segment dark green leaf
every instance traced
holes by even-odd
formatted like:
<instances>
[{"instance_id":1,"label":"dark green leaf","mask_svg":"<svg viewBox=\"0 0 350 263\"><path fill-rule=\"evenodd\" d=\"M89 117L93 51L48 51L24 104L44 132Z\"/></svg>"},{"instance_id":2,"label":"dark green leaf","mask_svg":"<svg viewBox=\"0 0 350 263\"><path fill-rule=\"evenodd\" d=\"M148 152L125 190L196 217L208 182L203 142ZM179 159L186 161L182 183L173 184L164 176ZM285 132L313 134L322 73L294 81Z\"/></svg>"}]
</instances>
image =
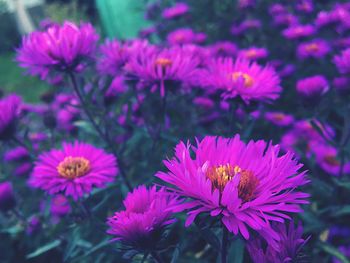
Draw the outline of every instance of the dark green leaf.
<instances>
[{"instance_id":1,"label":"dark green leaf","mask_svg":"<svg viewBox=\"0 0 350 263\"><path fill-rule=\"evenodd\" d=\"M326 252L331 255L336 257L343 263L350 263L350 261L347 257L334 247L328 244L324 243L320 243L320 247Z\"/></svg>"},{"instance_id":2,"label":"dark green leaf","mask_svg":"<svg viewBox=\"0 0 350 263\"><path fill-rule=\"evenodd\" d=\"M61 244L61 240L55 240L51 242L43 246L42 246L33 252L27 255L26 258L28 259L36 257L44 253L45 253L50 250L57 247Z\"/></svg>"},{"instance_id":3,"label":"dark green leaf","mask_svg":"<svg viewBox=\"0 0 350 263\"><path fill-rule=\"evenodd\" d=\"M244 243L241 239L237 238L231 244L228 252L228 256L229 262L241 263L243 262L244 254Z\"/></svg>"}]
</instances>

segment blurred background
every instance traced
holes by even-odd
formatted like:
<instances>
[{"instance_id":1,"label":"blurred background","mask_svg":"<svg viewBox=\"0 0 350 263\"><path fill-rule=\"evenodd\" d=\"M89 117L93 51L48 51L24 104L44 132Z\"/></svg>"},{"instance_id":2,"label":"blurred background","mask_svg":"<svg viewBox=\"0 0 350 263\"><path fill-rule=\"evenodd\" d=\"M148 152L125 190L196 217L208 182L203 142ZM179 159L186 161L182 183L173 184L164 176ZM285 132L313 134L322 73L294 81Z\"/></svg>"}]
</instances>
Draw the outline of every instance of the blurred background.
<instances>
[{"instance_id":1,"label":"blurred background","mask_svg":"<svg viewBox=\"0 0 350 263\"><path fill-rule=\"evenodd\" d=\"M40 94L45 90L47 84L37 78L29 76L25 76L14 60L15 52L16 48L20 46L21 36L37 29L40 25L46 21L56 21L61 22L65 20L69 20L77 22L84 21L89 21L94 25L101 35L101 39L108 38L131 39L136 37L140 29L149 26L150 22L145 20L144 15L145 6L153 1L141 0L0 0L0 95L4 91L8 92L10 91L19 92L27 102L37 102Z\"/></svg>"}]
</instances>

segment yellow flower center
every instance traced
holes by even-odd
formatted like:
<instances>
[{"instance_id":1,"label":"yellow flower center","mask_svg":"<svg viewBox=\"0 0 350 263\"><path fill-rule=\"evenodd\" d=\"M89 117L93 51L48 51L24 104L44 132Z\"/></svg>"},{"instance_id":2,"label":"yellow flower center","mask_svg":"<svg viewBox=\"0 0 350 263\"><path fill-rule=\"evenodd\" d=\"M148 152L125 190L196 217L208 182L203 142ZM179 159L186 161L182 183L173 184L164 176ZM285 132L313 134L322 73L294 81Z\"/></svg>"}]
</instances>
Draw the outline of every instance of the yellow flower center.
<instances>
[{"instance_id":1,"label":"yellow flower center","mask_svg":"<svg viewBox=\"0 0 350 263\"><path fill-rule=\"evenodd\" d=\"M319 45L315 43L314 43L307 45L305 49L307 50L305 51L314 52L315 52L319 50Z\"/></svg>"},{"instance_id":2,"label":"yellow flower center","mask_svg":"<svg viewBox=\"0 0 350 263\"><path fill-rule=\"evenodd\" d=\"M62 162L61 161L57 167L57 169L58 173L63 177L69 179L73 179L84 176L85 175L89 172L90 168L90 161L86 159L83 157L74 157L70 156L65 158Z\"/></svg>"},{"instance_id":3,"label":"yellow flower center","mask_svg":"<svg viewBox=\"0 0 350 263\"><path fill-rule=\"evenodd\" d=\"M213 189L218 189L222 195L222 193L227 183L234 178L235 175L240 174L240 180L238 186L238 194L240 198L244 202L251 201L254 197L256 188L259 182L258 178L251 172L246 170L242 170L239 166L232 166L229 164L221 165L217 166L209 167L206 172L206 177L211 181Z\"/></svg>"},{"instance_id":4,"label":"yellow flower center","mask_svg":"<svg viewBox=\"0 0 350 263\"><path fill-rule=\"evenodd\" d=\"M172 65L173 61L172 63L172 60L165 58L159 58L155 61L155 65L158 66L158 65L164 68Z\"/></svg>"},{"instance_id":5,"label":"yellow flower center","mask_svg":"<svg viewBox=\"0 0 350 263\"><path fill-rule=\"evenodd\" d=\"M257 53L257 51L255 50L250 50L246 51L246 57L251 59L256 57Z\"/></svg>"},{"instance_id":6,"label":"yellow flower center","mask_svg":"<svg viewBox=\"0 0 350 263\"><path fill-rule=\"evenodd\" d=\"M275 113L273 116L273 118L277 121L283 121L285 117L285 115L281 113Z\"/></svg>"},{"instance_id":7,"label":"yellow flower center","mask_svg":"<svg viewBox=\"0 0 350 263\"><path fill-rule=\"evenodd\" d=\"M249 88L253 86L254 84L254 79L249 75L245 73L238 71L240 72L236 72L232 73L232 80L234 81L238 81L239 79L243 79L244 81L244 86L247 88Z\"/></svg>"},{"instance_id":8,"label":"yellow flower center","mask_svg":"<svg viewBox=\"0 0 350 263\"><path fill-rule=\"evenodd\" d=\"M331 154L327 155L324 158L324 160L328 165L333 166L339 166L340 164L339 160L336 159L336 156L335 156Z\"/></svg>"}]
</instances>

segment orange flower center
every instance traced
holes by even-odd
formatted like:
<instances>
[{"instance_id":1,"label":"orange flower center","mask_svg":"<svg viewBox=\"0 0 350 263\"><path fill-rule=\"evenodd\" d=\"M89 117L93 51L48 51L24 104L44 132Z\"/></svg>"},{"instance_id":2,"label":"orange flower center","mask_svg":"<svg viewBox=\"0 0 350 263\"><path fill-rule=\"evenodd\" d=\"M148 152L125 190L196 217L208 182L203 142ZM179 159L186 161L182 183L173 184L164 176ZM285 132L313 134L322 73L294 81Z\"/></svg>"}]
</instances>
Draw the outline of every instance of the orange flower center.
<instances>
[{"instance_id":1,"label":"orange flower center","mask_svg":"<svg viewBox=\"0 0 350 263\"><path fill-rule=\"evenodd\" d=\"M245 51L247 52L245 53L247 58L255 58L257 54L257 51L255 50L247 50L249 51Z\"/></svg>"},{"instance_id":2,"label":"orange flower center","mask_svg":"<svg viewBox=\"0 0 350 263\"><path fill-rule=\"evenodd\" d=\"M307 45L305 49L307 50L305 51L314 52L315 52L319 50L319 45L315 43L314 43Z\"/></svg>"},{"instance_id":3,"label":"orange flower center","mask_svg":"<svg viewBox=\"0 0 350 263\"><path fill-rule=\"evenodd\" d=\"M158 65L164 68L172 65L173 62L169 59L165 58L159 58L155 61L155 65L158 66Z\"/></svg>"},{"instance_id":4,"label":"orange flower center","mask_svg":"<svg viewBox=\"0 0 350 263\"><path fill-rule=\"evenodd\" d=\"M244 81L244 86L247 88L249 88L253 86L254 84L254 79L249 75L245 73L241 72L235 72L233 73L232 74L232 80L234 81L238 81L239 79L243 79Z\"/></svg>"},{"instance_id":5,"label":"orange flower center","mask_svg":"<svg viewBox=\"0 0 350 263\"><path fill-rule=\"evenodd\" d=\"M57 167L57 169L58 173L63 177L69 179L73 179L84 176L85 175L89 172L90 168L90 161L86 159L83 157L74 157L70 156L65 158L62 162L61 161Z\"/></svg>"},{"instance_id":6,"label":"orange flower center","mask_svg":"<svg viewBox=\"0 0 350 263\"><path fill-rule=\"evenodd\" d=\"M239 166L232 166L229 164L225 164L227 165L222 165L210 167L208 169L206 172L206 177L211 181L213 189L218 189L222 193L227 183L234 178L235 175L240 174L240 180L238 186L238 194L240 198L245 202L252 200L254 197L256 188L259 182L258 178L251 172L246 170L242 170Z\"/></svg>"},{"instance_id":7,"label":"orange flower center","mask_svg":"<svg viewBox=\"0 0 350 263\"><path fill-rule=\"evenodd\" d=\"M336 158L336 156L329 154L330 155L326 155L324 158L324 160L328 165L333 166L339 166L340 164L340 163Z\"/></svg>"},{"instance_id":8,"label":"orange flower center","mask_svg":"<svg viewBox=\"0 0 350 263\"><path fill-rule=\"evenodd\" d=\"M273 118L277 121L283 121L285 117L285 115L281 113L275 113L273 116Z\"/></svg>"}]
</instances>

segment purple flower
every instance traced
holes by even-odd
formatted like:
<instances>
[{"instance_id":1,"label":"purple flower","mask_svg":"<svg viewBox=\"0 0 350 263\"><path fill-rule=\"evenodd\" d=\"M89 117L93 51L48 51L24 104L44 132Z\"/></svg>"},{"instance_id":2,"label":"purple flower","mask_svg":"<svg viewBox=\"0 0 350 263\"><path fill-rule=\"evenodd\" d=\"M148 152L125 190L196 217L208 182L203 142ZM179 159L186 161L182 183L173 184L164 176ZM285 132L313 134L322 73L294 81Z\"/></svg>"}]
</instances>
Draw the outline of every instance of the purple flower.
<instances>
[{"instance_id":1,"label":"purple flower","mask_svg":"<svg viewBox=\"0 0 350 263\"><path fill-rule=\"evenodd\" d=\"M286 224L280 223L273 224L273 228L275 229L279 236L278 245L277 249L273 247L268 243L263 246L263 240L258 238L252 241L248 242L247 248L253 262L256 263L279 263L298 262L304 257L301 252L302 248L309 239L302 239L303 230L302 226L300 222L296 229L292 220L287 228Z\"/></svg>"},{"instance_id":2,"label":"purple flower","mask_svg":"<svg viewBox=\"0 0 350 263\"><path fill-rule=\"evenodd\" d=\"M54 217L58 218L63 217L71 212L71 207L68 199L63 195L60 194L55 196L51 199L50 206L50 211L53 217Z\"/></svg>"},{"instance_id":3,"label":"purple flower","mask_svg":"<svg viewBox=\"0 0 350 263\"><path fill-rule=\"evenodd\" d=\"M249 7L254 7L256 5L256 1L254 0L239 0L238 3L238 8L242 9L251 8Z\"/></svg>"},{"instance_id":4,"label":"purple flower","mask_svg":"<svg viewBox=\"0 0 350 263\"><path fill-rule=\"evenodd\" d=\"M230 58L218 58L210 62L207 69L201 73L201 85L205 87L210 87L217 91L221 92L224 99L239 96L245 101L248 102L252 100L259 101L263 101L274 100L278 98L281 91L280 80L278 76L272 67L268 66L263 67L254 62L251 62L243 58L239 58L234 61Z\"/></svg>"},{"instance_id":5,"label":"purple flower","mask_svg":"<svg viewBox=\"0 0 350 263\"><path fill-rule=\"evenodd\" d=\"M46 191L50 194L54 194L62 192L67 196L71 196L76 200L85 194L91 192L93 186L100 187L104 187L106 183L112 182L118 171L116 163L116 159L113 155L105 153L104 151L88 144L75 141L74 143L63 143L62 149L53 149L40 155L32 173L29 183L32 187L39 188Z\"/></svg>"},{"instance_id":6,"label":"purple flower","mask_svg":"<svg viewBox=\"0 0 350 263\"><path fill-rule=\"evenodd\" d=\"M25 147L19 146L7 151L4 155L4 160L8 162L9 161L19 161L27 159L29 157L29 153L27 149Z\"/></svg>"},{"instance_id":7,"label":"purple flower","mask_svg":"<svg viewBox=\"0 0 350 263\"><path fill-rule=\"evenodd\" d=\"M143 185L141 185L128 194L123 203L125 207L125 210L115 213L112 217L109 217L107 223L109 227L107 233L114 236L114 240L121 241L123 245L131 247L138 250L148 251L156 249L158 244L162 237L166 226L174 222L172 207L178 203L178 201L174 195L167 193L163 188L157 191L156 186L149 188Z\"/></svg>"},{"instance_id":8,"label":"purple flower","mask_svg":"<svg viewBox=\"0 0 350 263\"><path fill-rule=\"evenodd\" d=\"M338 70L341 74L349 74L350 72L350 48L347 48L341 52L341 54L334 57L333 61L336 66Z\"/></svg>"},{"instance_id":9,"label":"purple flower","mask_svg":"<svg viewBox=\"0 0 350 263\"><path fill-rule=\"evenodd\" d=\"M4 140L8 139L14 135L16 126L16 121L20 114L21 110L21 105L22 101L20 97L14 94L12 94L2 99L0 99L0 140Z\"/></svg>"},{"instance_id":10,"label":"purple flower","mask_svg":"<svg viewBox=\"0 0 350 263\"><path fill-rule=\"evenodd\" d=\"M316 33L316 29L313 25L309 24L307 25L293 25L286 29L282 31L283 36L288 39L298 39L309 36L313 35Z\"/></svg>"},{"instance_id":11,"label":"purple flower","mask_svg":"<svg viewBox=\"0 0 350 263\"><path fill-rule=\"evenodd\" d=\"M169 33L167 37L167 42L172 45L187 44L195 43L196 41L196 35L194 31L192 29L188 28L179 28L181 29L177 29Z\"/></svg>"},{"instance_id":12,"label":"purple flower","mask_svg":"<svg viewBox=\"0 0 350 263\"><path fill-rule=\"evenodd\" d=\"M39 217L35 216L32 216L28 221L27 225L26 232L28 235L32 235L40 231L40 230L42 226L41 222Z\"/></svg>"},{"instance_id":13,"label":"purple flower","mask_svg":"<svg viewBox=\"0 0 350 263\"><path fill-rule=\"evenodd\" d=\"M268 56L268 52L266 48L251 47L249 48L240 50L238 53L238 56L241 57L245 58L249 60L257 60L266 58Z\"/></svg>"},{"instance_id":14,"label":"purple flower","mask_svg":"<svg viewBox=\"0 0 350 263\"><path fill-rule=\"evenodd\" d=\"M335 89L339 94L344 95L349 94L350 90L350 79L347 77L337 77L333 79L332 83Z\"/></svg>"},{"instance_id":15,"label":"purple flower","mask_svg":"<svg viewBox=\"0 0 350 263\"><path fill-rule=\"evenodd\" d=\"M32 163L30 162L25 162L21 164L16 167L14 171L14 175L17 176L23 176L28 175L31 171L33 167Z\"/></svg>"},{"instance_id":16,"label":"purple flower","mask_svg":"<svg viewBox=\"0 0 350 263\"><path fill-rule=\"evenodd\" d=\"M299 21L297 16L296 16L292 14L287 13L283 13L281 14L276 15L272 18L274 19L274 24L277 25L282 26L286 26L291 27L298 24Z\"/></svg>"},{"instance_id":17,"label":"purple flower","mask_svg":"<svg viewBox=\"0 0 350 263\"><path fill-rule=\"evenodd\" d=\"M344 244L343 246L341 246L339 247L339 251L344 255L345 255L346 258L350 258L350 245L345 246ZM336 263L341 263L344 262L335 257L333 257L333 261L331 262Z\"/></svg>"},{"instance_id":18,"label":"purple flower","mask_svg":"<svg viewBox=\"0 0 350 263\"><path fill-rule=\"evenodd\" d=\"M40 31L36 31L23 38L22 45L17 51L17 60L22 68L27 68L30 74L39 76L44 79L53 71L77 71L84 59L91 58L94 54L96 43L99 38L91 24L82 24L78 26L71 22L65 21L62 26L54 24L42 32Z\"/></svg>"},{"instance_id":19,"label":"purple flower","mask_svg":"<svg viewBox=\"0 0 350 263\"><path fill-rule=\"evenodd\" d=\"M296 9L299 11L307 13L311 13L314 9L314 6L312 0L300 0L296 5Z\"/></svg>"},{"instance_id":20,"label":"purple flower","mask_svg":"<svg viewBox=\"0 0 350 263\"><path fill-rule=\"evenodd\" d=\"M287 10L285 6L279 3L274 3L269 7L269 11L270 15L274 16L277 15L287 13Z\"/></svg>"},{"instance_id":21,"label":"purple flower","mask_svg":"<svg viewBox=\"0 0 350 263\"><path fill-rule=\"evenodd\" d=\"M290 115L280 112L266 112L265 115L265 119L269 121L278 126L287 126L291 125L294 121L294 119L292 115Z\"/></svg>"},{"instance_id":22,"label":"purple flower","mask_svg":"<svg viewBox=\"0 0 350 263\"><path fill-rule=\"evenodd\" d=\"M196 54L187 50L186 47L180 47L176 46L167 49L153 50L149 52L144 52L135 54L130 58L129 62L125 67L125 71L130 75L139 79L144 84L150 85L153 90L159 87L161 96L165 96L165 88L169 88L174 85L167 86L167 83L171 84L171 82L180 82L184 84L190 84L196 76L197 72L197 66L199 65L200 61Z\"/></svg>"},{"instance_id":23,"label":"purple flower","mask_svg":"<svg viewBox=\"0 0 350 263\"><path fill-rule=\"evenodd\" d=\"M311 58L322 58L327 54L330 52L330 47L328 43L325 40L321 39L316 39L309 42L302 43L298 45L297 51L297 55L300 59Z\"/></svg>"},{"instance_id":24,"label":"purple flower","mask_svg":"<svg viewBox=\"0 0 350 263\"><path fill-rule=\"evenodd\" d=\"M321 75L317 75L315 76L309 77L304 79L298 80L296 87L298 94L299 94L305 98L310 99L316 99L318 98L329 90L329 85L327 80Z\"/></svg>"},{"instance_id":25,"label":"purple flower","mask_svg":"<svg viewBox=\"0 0 350 263\"><path fill-rule=\"evenodd\" d=\"M0 211L2 212L6 212L9 210L10 210L15 207L16 203L16 200L14 195L13 188L11 183L6 181L7 182L4 182L0 183Z\"/></svg>"},{"instance_id":26,"label":"purple flower","mask_svg":"<svg viewBox=\"0 0 350 263\"><path fill-rule=\"evenodd\" d=\"M233 43L228 41L220 41L222 42L217 42L211 46L209 47L211 51L211 53L215 56L232 56L236 55L238 50L237 46Z\"/></svg>"},{"instance_id":27,"label":"purple flower","mask_svg":"<svg viewBox=\"0 0 350 263\"><path fill-rule=\"evenodd\" d=\"M202 140L197 140L197 147L181 142L175 147L175 157L164 162L168 172L158 172L156 176L171 185L169 189L187 199L187 202L178 205L176 211L188 210L188 215L185 226L189 226L200 213L208 213L212 216L219 216L228 230L236 235L240 233L245 239L249 239L251 231L255 230L271 243L279 239L277 232L271 228L270 222L275 221L282 222L289 217L286 212L301 212L300 203L309 203L305 200L309 195L305 193L295 191L298 187L307 183L305 172L298 172L302 165L295 161L292 152L279 157L279 146L274 146L263 141L251 141L246 144L240 140L239 134L232 138L213 137L207 136Z\"/></svg>"},{"instance_id":28,"label":"purple flower","mask_svg":"<svg viewBox=\"0 0 350 263\"><path fill-rule=\"evenodd\" d=\"M252 29L257 29L261 28L261 23L259 20L255 19L248 19L244 21L241 24L237 25L232 25L231 29L231 33L234 35L239 35L243 33L247 30Z\"/></svg>"},{"instance_id":29,"label":"purple flower","mask_svg":"<svg viewBox=\"0 0 350 263\"><path fill-rule=\"evenodd\" d=\"M171 19L176 18L185 14L188 13L189 9L189 7L187 4L180 2L178 2L173 6L169 8L165 9L164 10L162 13L162 17L166 19Z\"/></svg>"}]
</instances>

